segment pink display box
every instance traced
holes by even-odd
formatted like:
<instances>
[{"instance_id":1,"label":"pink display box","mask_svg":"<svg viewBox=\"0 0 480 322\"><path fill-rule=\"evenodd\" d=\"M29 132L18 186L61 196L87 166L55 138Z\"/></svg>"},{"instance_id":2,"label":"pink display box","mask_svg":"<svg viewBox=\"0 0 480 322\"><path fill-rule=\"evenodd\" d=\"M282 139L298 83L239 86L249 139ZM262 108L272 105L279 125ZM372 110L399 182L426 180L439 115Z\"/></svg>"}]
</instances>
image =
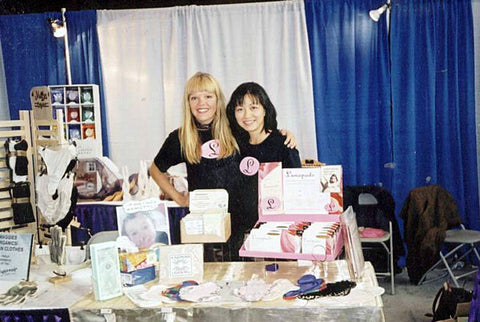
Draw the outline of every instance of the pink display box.
<instances>
[{"instance_id":1,"label":"pink display box","mask_svg":"<svg viewBox=\"0 0 480 322\"><path fill-rule=\"evenodd\" d=\"M333 249L331 254L321 255L315 254L293 253L266 252L260 251L247 251L244 244L239 251L239 255L243 257L277 258L288 259L323 261L333 261L339 256L343 249L344 242L343 241L343 229L339 229L337 233L337 241ZM289 214L284 214L280 215L267 215L259 216L260 219L255 226L262 222L291 221L325 222L326 221L340 222L340 215L310 214L295 215Z\"/></svg>"}]
</instances>

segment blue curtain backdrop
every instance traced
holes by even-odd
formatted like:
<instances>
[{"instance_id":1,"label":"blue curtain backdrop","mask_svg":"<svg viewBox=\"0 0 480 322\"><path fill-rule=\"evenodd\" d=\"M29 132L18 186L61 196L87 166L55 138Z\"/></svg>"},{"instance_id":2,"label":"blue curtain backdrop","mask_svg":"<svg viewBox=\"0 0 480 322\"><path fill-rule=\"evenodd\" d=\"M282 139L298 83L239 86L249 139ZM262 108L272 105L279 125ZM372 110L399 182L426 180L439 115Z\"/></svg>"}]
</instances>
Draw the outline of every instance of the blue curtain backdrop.
<instances>
[{"instance_id":1,"label":"blue curtain backdrop","mask_svg":"<svg viewBox=\"0 0 480 322\"><path fill-rule=\"evenodd\" d=\"M471 4L470 0L443 1L437 0L396 0L392 2L391 31L393 123L393 149L395 162L393 191L397 201L403 202L410 189L432 183L438 183L447 189L454 197L457 202L460 214L469 228L480 229L477 177L474 84L474 47Z\"/></svg>"},{"instance_id":2,"label":"blue curtain backdrop","mask_svg":"<svg viewBox=\"0 0 480 322\"><path fill-rule=\"evenodd\" d=\"M65 66L63 40L54 38L47 23L49 17L61 19L60 13L43 13L39 14L9 15L0 16L0 34L2 41L3 56L11 119L19 119L19 110L30 110L31 106L29 94L32 87L41 85L58 84L67 84Z\"/></svg>"},{"instance_id":3,"label":"blue curtain backdrop","mask_svg":"<svg viewBox=\"0 0 480 322\"><path fill-rule=\"evenodd\" d=\"M108 156L108 150L107 127L105 111L105 105L101 67L100 54L98 42L98 37L96 25L97 19L96 11L91 10L89 11L76 11L66 12L67 26L69 37L69 41L71 64L72 82L79 84L98 84L100 89L101 116L103 155Z\"/></svg>"},{"instance_id":4,"label":"blue curtain backdrop","mask_svg":"<svg viewBox=\"0 0 480 322\"><path fill-rule=\"evenodd\" d=\"M382 184L389 189L391 185L391 171L390 165L392 161L390 91L390 79L387 29L385 19L376 24L369 18L368 11L381 5L380 1L366 0L332 0L310 1L306 0L305 5L313 79L314 98L318 152L318 159L329 164L342 164L344 169L344 185Z\"/></svg>"},{"instance_id":5,"label":"blue curtain backdrop","mask_svg":"<svg viewBox=\"0 0 480 322\"><path fill-rule=\"evenodd\" d=\"M50 13L0 16L0 34L2 41L2 47L6 78L11 119L18 119L20 110L31 109L29 94L33 86L67 84L64 49L64 40L53 37L47 18L61 19L61 12L48 12ZM93 83L100 85L103 144L104 155L108 155L108 143L106 137L106 122L99 55L98 40L96 29L96 11L90 11L66 12L69 41L72 83L77 84Z\"/></svg>"}]
</instances>

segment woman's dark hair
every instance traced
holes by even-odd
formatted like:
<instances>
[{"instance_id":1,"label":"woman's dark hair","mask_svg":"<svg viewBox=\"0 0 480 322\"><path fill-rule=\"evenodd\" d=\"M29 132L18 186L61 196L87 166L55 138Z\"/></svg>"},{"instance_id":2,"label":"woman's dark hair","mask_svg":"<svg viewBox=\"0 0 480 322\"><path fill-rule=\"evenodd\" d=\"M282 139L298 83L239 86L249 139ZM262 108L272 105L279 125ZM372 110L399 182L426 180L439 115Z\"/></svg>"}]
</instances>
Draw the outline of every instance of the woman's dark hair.
<instances>
[{"instance_id":1,"label":"woman's dark hair","mask_svg":"<svg viewBox=\"0 0 480 322\"><path fill-rule=\"evenodd\" d=\"M269 132L277 129L276 111L265 90L262 86L254 82L246 82L238 86L233 92L229 102L227 105L227 114L233 134L238 139L248 139L248 132L241 128L237 122L235 116L235 107L243 105L245 95L249 95L255 103L259 103L265 108L264 127L264 131Z\"/></svg>"}]
</instances>

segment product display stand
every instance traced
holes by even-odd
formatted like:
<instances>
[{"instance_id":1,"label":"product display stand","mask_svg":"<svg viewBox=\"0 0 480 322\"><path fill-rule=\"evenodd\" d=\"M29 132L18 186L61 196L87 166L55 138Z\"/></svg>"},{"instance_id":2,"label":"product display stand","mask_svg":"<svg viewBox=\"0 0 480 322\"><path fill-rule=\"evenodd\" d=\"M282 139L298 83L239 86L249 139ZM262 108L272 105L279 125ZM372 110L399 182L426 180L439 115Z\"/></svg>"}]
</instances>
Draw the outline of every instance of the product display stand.
<instances>
[{"instance_id":1,"label":"product display stand","mask_svg":"<svg viewBox=\"0 0 480 322\"><path fill-rule=\"evenodd\" d=\"M41 172L42 164L41 158L39 154L39 148L56 146L67 143L66 141L63 129L64 129L62 120L63 118L63 111L57 111L57 119L41 120L35 119L33 111L31 111L30 117L31 123L32 137L31 141L33 146L34 172L35 177ZM37 214L38 212L37 220L39 229L38 238L38 242L42 245L46 244L49 237L48 229L43 228L46 222L44 221L37 207Z\"/></svg>"},{"instance_id":2,"label":"product display stand","mask_svg":"<svg viewBox=\"0 0 480 322\"><path fill-rule=\"evenodd\" d=\"M99 89L98 85L92 84L75 84L73 85L54 85L48 86L51 94L51 98L53 113L56 119L62 121L64 125L65 137L67 141L71 141L75 140L77 143L79 158L97 156L102 156L102 139Z\"/></svg>"},{"instance_id":3,"label":"product display stand","mask_svg":"<svg viewBox=\"0 0 480 322\"><path fill-rule=\"evenodd\" d=\"M4 148L5 141L9 139L14 139L18 138L23 139L29 144L25 154L28 161L27 180L30 184L30 202L33 209L34 217L37 218L35 206L34 177L31 142L30 127L30 117L28 111L20 111L19 116L19 120L0 121L0 204L0 231L24 232L35 233L36 224L32 223L21 225L16 225L13 218L12 202L12 198L9 192L9 188L13 184L10 179L10 170L7 165L7 160L8 156Z\"/></svg>"}]
</instances>

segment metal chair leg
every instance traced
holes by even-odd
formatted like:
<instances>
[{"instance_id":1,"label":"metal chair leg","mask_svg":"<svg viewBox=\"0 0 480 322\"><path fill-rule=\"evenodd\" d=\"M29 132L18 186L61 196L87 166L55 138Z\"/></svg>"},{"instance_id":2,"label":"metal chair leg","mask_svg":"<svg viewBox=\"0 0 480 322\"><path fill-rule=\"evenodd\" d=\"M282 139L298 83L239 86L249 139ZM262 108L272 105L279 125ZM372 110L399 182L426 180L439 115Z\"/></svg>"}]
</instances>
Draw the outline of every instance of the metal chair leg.
<instances>
[{"instance_id":1,"label":"metal chair leg","mask_svg":"<svg viewBox=\"0 0 480 322\"><path fill-rule=\"evenodd\" d=\"M393 236L392 223L390 220L389 224L390 236L390 249L389 253L390 257L390 262L391 282L391 294L394 295L395 293L395 273L394 262L393 243Z\"/></svg>"},{"instance_id":2,"label":"metal chair leg","mask_svg":"<svg viewBox=\"0 0 480 322\"><path fill-rule=\"evenodd\" d=\"M449 274L457 288L459 285L457 281L457 279L453 273L453 272L448 264L446 259L442 253L440 250L440 257L449 273Z\"/></svg>"}]
</instances>

